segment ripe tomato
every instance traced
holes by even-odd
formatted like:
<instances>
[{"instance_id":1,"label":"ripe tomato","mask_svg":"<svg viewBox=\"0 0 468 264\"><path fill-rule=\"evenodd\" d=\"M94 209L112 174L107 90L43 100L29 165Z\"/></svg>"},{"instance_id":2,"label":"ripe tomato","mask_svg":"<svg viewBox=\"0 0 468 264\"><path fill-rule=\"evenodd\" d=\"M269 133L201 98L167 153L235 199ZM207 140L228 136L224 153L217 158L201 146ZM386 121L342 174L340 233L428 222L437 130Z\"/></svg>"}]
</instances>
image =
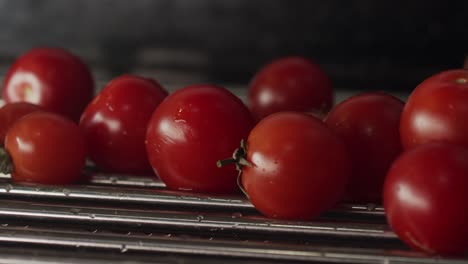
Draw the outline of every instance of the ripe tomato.
<instances>
[{"instance_id":1,"label":"ripe tomato","mask_svg":"<svg viewBox=\"0 0 468 264\"><path fill-rule=\"evenodd\" d=\"M397 159L389 171L384 188L384 205L388 221L395 232L402 240L414 249L421 250L431 254L452 255L466 254L468 249L468 202L468 193L465 188L468 184L468 150L459 146L441 142L433 142L410 149Z\"/></svg>"},{"instance_id":2,"label":"ripe tomato","mask_svg":"<svg viewBox=\"0 0 468 264\"><path fill-rule=\"evenodd\" d=\"M148 161L145 145L146 128L153 112L160 103L168 94L158 83L152 80L130 75L124 75L109 82L87 107L81 117L80 124L85 136L88 154L91 160L101 169L105 171L124 173L136 173L140 174L151 173L152 169Z\"/></svg>"},{"instance_id":3,"label":"ripe tomato","mask_svg":"<svg viewBox=\"0 0 468 264\"><path fill-rule=\"evenodd\" d=\"M13 103L7 104L0 108L0 145L3 145L7 131L13 123L17 121L20 118L28 114L33 112L43 110L39 106L32 104L24 102Z\"/></svg>"},{"instance_id":4,"label":"ripe tomato","mask_svg":"<svg viewBox=\"0 0 468 264\"><path fill-rule=\"evenodd\" d=\"M149 124L146 137L146 144L149 160L155 172L170 189L179 190L190 190L196 192L223 193L231 193L238 190L237 181L237 173L234 167L217 168L216 164L218 159L230 155L242 139L247 137L254 123L249 111L239 98L223 88L209 85L195 85L178 90L166 98L155 111Z\"/></svg>"},{"instance_id":5,"label":"ripe tomato","mask_svg":"<svg viewBox=\"0 0 468 264\"><path fill-rule=\"evenodd\" d=\"M16 182L31 182L43 184L70 184L81 178L81 171L85 164L85 160L86 156L84 138L79 128L74 122L54 113L44 112L34 112L25 116L14 123L8 131L5 140L5 148L11 158L13 165L12 179Z\"/></svg>"},{"instance_id":6,"label":"ripe tomato","mask_svg":"<svg viewBox=\"0 0 468 264\"><path fill-rule=\"evenodd\" d=\"M94 91L94 84L92 76L87 67L79 58L64 50L55 48L35 48L18 58L8 71L5 77L3 85L3 97L7 103L24 101L39 105L48 111L59 113L77 122L83 110L92 98Z\"/></svg>"},{"instance_id":7,"label":"ripe tomato","mask_svg":"<svg viewBox=\"0 0 468 264\"><path fill-rule=\"evenodd\" d=\"M417 145L423 144L432 141L445 141L463 145L468 147L468 122L464 121L468 115L468 70L463 70L450 70L435 75L427 79L417 86L410 96L404 108L401 119L400 130L403 147L407 149Z\"/></svg>"},{"instance_id":8,"label":"ripe tomato","mask_svg":"<svg viewBox=\"0 0 468 264\"><path fill-rule=\"evenodd\" d=\"M388 169L397 156L399 155L402 149L400 141L399 129L400 117L404 104L402 101L390 95L383 93L366 93L351 97L334 107L325 119L326 124L342 138L345 142L352 161L352 174L347 188L346 199L355 202L380 202L382 198L382 191L385 177Z\"/></svg>"},{"instance_id":9,"label":"ripe tomato","mask_svg":"<svg viewBox=\"0 0 468 264\"><path fill-rule=\"evenodd\" d=\"M263 68L257 73L251 82L248 93L249 106L255 118L259 120L270 114L281 111L297 111L321 113L326 113L331 107L333 103L333 92L331 82L327 75L319 66L304 58L298 57L286 57L274 61Z\"/></svg>"},{"instance_id":10,"label":"ripe tomato","mask_svg":"<svg viewBox=\"0 0 468 264\"><path fill-rule=\"evenodd\" d=\"M280 112L267 117L258 123L251 132L248 138L245 153L245 159L251 164L242 167L242 184L252 203L259 211L268 217L298 220L304 220L312 218L335 205L342 197L350 172L350 160L344 143L318 119L307 114L292 112Z\"/></svg>"}]
</instances>

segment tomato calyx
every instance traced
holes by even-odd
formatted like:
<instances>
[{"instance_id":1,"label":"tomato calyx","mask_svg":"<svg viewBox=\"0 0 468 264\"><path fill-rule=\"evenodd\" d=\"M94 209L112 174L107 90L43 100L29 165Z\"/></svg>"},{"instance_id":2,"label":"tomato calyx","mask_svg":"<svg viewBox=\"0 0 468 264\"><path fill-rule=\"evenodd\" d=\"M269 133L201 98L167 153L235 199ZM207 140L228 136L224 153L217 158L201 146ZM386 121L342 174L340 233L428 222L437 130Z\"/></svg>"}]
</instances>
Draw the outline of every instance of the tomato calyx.
<instances>
[{"instance_id":1,"label":"tomato calyx","mask_svg":"<svg viewBox=\"0 0 468 264\"><path fill-rule=\"evenodd\" d=\"M254 167L252 163L246 159L247 153L247 148L245 140L241 140L240 145L240 147L235 150L231 158L220 160L217 161L217 167L220 168L225 166L229 164L235 164L236 168L237 172L238 170L237 184L242 192L248 197L249 197L245 190L244 189L241 182L242 173L242 169L246 166L250 167Z\"/></svg>"},{"instance_id":2,"label":"tomato calyx","mask_svg":"<svg viewBox=\"0 0 468 264\"><path fill-rule=\"evenodd\" d=\"M234 164L236 165L236 169L240 171L245 166L253 167L251 166L253 166L251 162L250 162L246 159L247 151L246 144L245 140L241 140L240 147L235 150L231 158L220 160L217 161L217 167L221 168L222 167L229 164Z\"/></svg>"},{"instance_id":3,"label":"tomato calyx","mask_svg":"<svg viewBox=\"0 0 468 264\"><path fill-rule=\"evenodd\" d=\"M7 174L11 174L13 171L13 163L10 155L6 150L5 148L0 148L0 173Z\"/></svg>"}]
</instances>

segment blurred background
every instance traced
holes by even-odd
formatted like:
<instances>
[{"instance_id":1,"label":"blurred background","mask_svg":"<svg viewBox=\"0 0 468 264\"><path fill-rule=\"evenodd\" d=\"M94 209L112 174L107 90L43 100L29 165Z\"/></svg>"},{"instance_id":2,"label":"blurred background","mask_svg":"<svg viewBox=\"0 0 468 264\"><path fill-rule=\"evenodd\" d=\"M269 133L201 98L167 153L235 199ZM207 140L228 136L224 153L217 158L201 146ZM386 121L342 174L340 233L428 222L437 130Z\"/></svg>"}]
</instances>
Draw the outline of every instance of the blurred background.
<instances>
[{"instance_id":1,"label":"blurred background","mask_svg":"<svg viewBox=\"0 0 468 264\"><path fill-rule=\"evenodd\" d=\"M409 91L424 78L440 70L461 67L468 52L468 1L384 1L362 0L352 1L330 0L325 1L299 0L134 0L0 0L0 75L3 75L16 56L35 46L59 46L72 50L91 66L96 78L103 82L119 74L131 72L153 77L165 84L182 85L201 82L246 86L259 67L277 57L287 55L302 55L316 61L328 72L337 88L344 89Z\"/></svg>"}]
</instances>

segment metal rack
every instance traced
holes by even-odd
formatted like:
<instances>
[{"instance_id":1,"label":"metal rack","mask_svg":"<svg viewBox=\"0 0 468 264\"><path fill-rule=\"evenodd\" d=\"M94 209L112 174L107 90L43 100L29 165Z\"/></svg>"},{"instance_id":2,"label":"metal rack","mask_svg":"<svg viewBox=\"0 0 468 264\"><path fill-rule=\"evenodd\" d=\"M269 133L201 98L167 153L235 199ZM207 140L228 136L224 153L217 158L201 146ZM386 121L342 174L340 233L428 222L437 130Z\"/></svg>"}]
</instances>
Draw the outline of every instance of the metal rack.
<instances>
[{"instance_id":1,"label":"metal rack","mask_svg":"<svg viewBox=\"0 0 468 264\"><path fill-rule=\"evenodd\" d=\"M372 204L366 205L341 204L314 221L303 222L281 221L262 217L242 195L223 197L168 191L161 181L148 177L96 174L91 174L89 184L61 187L11 184L8 175L0 176L0 250L0 263L220 263L301 263L305 262L352 263L468 263L464 260L433 257L412 251L402 244L386 224L383 208Z\"/></svg>"}]
</instances>

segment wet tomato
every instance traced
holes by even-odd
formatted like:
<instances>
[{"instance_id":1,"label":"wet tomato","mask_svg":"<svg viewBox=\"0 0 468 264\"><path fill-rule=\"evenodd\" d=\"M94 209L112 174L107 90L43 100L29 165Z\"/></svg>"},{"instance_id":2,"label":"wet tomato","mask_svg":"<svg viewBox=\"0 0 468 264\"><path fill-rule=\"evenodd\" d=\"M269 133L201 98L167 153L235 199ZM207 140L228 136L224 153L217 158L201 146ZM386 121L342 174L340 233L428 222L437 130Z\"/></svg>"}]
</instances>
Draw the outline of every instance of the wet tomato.
<instances>
[{"instance_id":1,"label":"wet tomato","mask_svg":"<svg viewBox=\"0 0 468 264\"><path fill-rule=\"evenodd\" d=\"M7 103L23 101L39 105L46 110L61 114L77 122L83 110L92 98L94 91L94 82L90 72L85 64L76 56L62 49L54 48L35 48L18 58L8 71L4 79L2 95L4 99Z\"/></svg>"},{"instance_id":2,"label":"wet tomato","mask_svg":"<svg viewBox=\"0 0 468 264\"><path fill-rule=\"evenodd\" d=\"M458 255L467 254L468 246L468 228L466 224L468 220L468 193L465 188L468 184L468 150L462 147L441 142L432 142L412 148L400 156L394 163L389 171L384 188L384 205L388 221L395 232L404 242L413 248L430 254L447 255Z\"/></svg>"},{"instance_id":3,"label":"wet tomato","mask_svg":"<svg viewBox=\"0 0 468 264\"><path fill-rule=\"evenodd\" d=\"M255 118L259 120L270 114L281 111L292 111L313 112L320 115L327 112L331 107L333 103L333 91L331 81L323 70L316 64L302 57L285 57L274 61L262 68L255 76L251 82L249 87L248 96L249 106Z\"/></svg>"},{"instance_id":4,"label":"wet tomato","mask_svg":"<svg viewBox=\"0 0 468 264\"><path fill-rule=\"evenodd\" d=\"M52 113L39 111L31 113L23 117L13 124L8 131L5 140L5 149L11 159L12 165L12 179L16 182L30 182L44 184L53 184L60 185L73 183L80 179L81 175L81 171L85 164L86 155L84 138L78 125L60 115ZM5 153L3 153L3 159L5 159Z\"/></svg>"},{"instance_id":5,"label":"wet tomato","mask_svg":"<svg viewBox=\"0 0 468 264\"><path fill-rule=\"evenodd\" d=\"M422 144L433 141L445 141L450 142L468 147L468 122L464 121L468 115L468 70L461 70L451 70L442 72L427 79L417 86L410 96L404 108L401 119L400 131L403 147L407 149Z\"/></svg>"},{"instance_id":6,"label":"wet tomato","mask_svg":"<svg viewBox=\"0 0 468 264\"><path fill-rule=\"evenodd\" d=\"M345 145L340 138L336 135L318 119L306 114L295 112L281 112L270 115L258 123L251 132L244 149L237 150L235 156L241 157L238 161L242 168L242 184L253 205L262 213L268 217L297 220L306 220L317 216L321 213L335 205L342 197L350 172L350 161Z\"/></svg>"},{"instance_id":7,"label":"wet tomato","mask_svg":"<svg viewBox=\"0 0 468 264\"><path fill-rule=\"evenodd\" d=\"M0 145L3 145L7 131L13 123L17 121L20 118L28 114L33 112L43 110L39 106L25 102L19 102L7 104L0 108Z\"/></svg>"},{"instance_id":8,"label":"wet tomato","mask_svg":"<svg viewBox=\"0 0 468 264\"><path fill-rule=\"evenodd\" d=\"M345 141L349 153L352 161L352 173L345 197L346 200L357 202L372 202L379 203L382 199L382 190L387 170L402 150L399 131L400 118L404 103L397 98L382 92L366 93L351 97L334 107L325 119L326 124Z\"/></svg>"},{"instance_id":9,"label":"wet tomato","mask_svg":"<svg viewBox=\"0 0 468 264\"><path fill-rule=\"evenodd\" d=\"M81 117L80 124L85 136L88 154L91 160L101 169L108 172L148 174L152 172L147 156L145 146L146 129L150 118L155 109L168 94L156 81L136 76L124 75L109 82L87 107Z\"/></svg>"},{"instance_id":10,"label":"wet tomato","mask_svg":"<svg viewBox=\"0 0 468 264\"><path fill-rule=\"evenodd\" d=\"M216 164L219 159L230 155L242 139L247 137L254 123L248 108L244 105L240 99L225 89L210 85L194 85L179 90L168 96L155 111L149 123L146 138L146 144L149 160L155 172L168 187L174 190L188 190L196 192L215 193L231 193L238 190L237 181L237 172L233 166L218 169Z\"/></svg>"}]
</instances>

